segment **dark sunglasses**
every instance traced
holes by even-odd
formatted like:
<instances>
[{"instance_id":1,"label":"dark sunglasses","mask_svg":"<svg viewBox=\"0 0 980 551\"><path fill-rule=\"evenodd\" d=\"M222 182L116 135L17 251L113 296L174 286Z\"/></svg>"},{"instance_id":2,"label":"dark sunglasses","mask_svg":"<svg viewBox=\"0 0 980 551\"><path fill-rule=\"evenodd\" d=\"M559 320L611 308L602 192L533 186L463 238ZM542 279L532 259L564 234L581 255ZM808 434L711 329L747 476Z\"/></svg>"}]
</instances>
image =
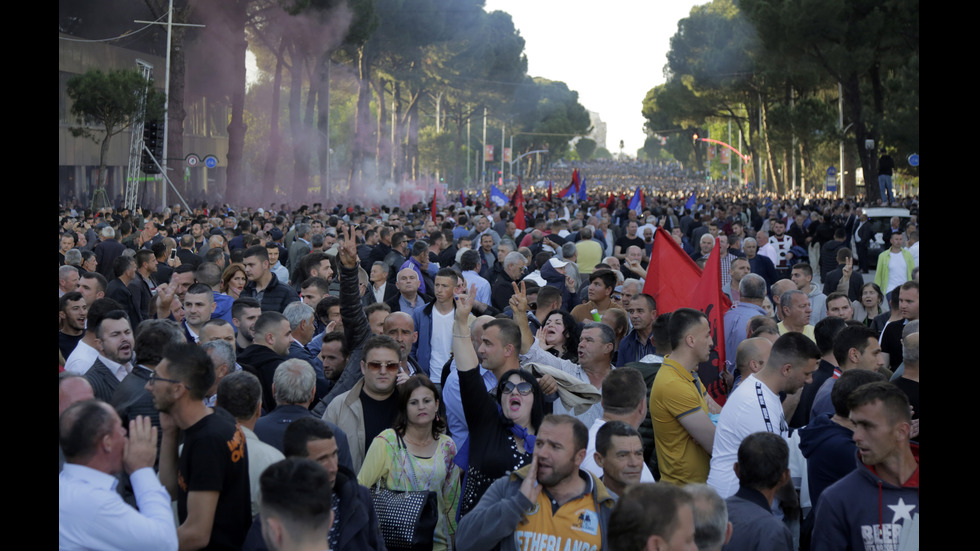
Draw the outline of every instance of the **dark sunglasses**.
<instances>
[{"instance_id":1,"label":"dark sunglasses","mask_svg":"<svg viewBox=\"0 0 980 551\"><path fill-rule=\"evenodd\" d=\"M511 394L516 389L521 396L528 396L533 390L532 385L528 382L524 381L516 384L510 381L507 381L501 384L502 394Z\"/></svg>"},{"instance_id":2,"label":"dark sunglasses","mask_svg":"<svg viewBox=\"0 0 980 551\"><path fill-rule=\"evenodd\" d=\"M372 361L370 362L366 362L367 367L373 371L379 371L390 368L395 371L397 371L399 367L399 362L382 362Z\"/></svg>"}]
</instances>

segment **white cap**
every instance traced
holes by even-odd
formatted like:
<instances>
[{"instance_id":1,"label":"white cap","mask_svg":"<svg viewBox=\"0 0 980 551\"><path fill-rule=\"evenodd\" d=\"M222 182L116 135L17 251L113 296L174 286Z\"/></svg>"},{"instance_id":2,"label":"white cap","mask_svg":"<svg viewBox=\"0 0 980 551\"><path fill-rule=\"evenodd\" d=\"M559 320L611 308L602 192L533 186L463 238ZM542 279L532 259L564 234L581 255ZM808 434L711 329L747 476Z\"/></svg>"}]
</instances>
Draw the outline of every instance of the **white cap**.
<instances>
[{"instance_id":1,"label":"white cap","mask_svg":"<svg viewBox=\"0 0 980 551\"><path fill-rule=\"evenodd\" d=\"M552 257L549 261L554 268L561 268L568 264L568 262L560 259L556 257Z\"/></svg>"}]
</instances>

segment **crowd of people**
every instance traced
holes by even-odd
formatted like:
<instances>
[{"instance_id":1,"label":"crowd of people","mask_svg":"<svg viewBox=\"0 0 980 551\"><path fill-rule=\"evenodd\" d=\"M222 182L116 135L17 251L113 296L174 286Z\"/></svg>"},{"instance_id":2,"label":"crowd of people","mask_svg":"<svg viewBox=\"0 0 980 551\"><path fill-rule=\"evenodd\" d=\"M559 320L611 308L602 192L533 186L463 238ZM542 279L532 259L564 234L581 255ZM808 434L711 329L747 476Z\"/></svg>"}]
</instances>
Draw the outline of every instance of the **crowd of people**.
<instances>
[{"instance_id":1,"label":"crowd of people","mask_svg":"<svg viewBox=\"0 0 980 551\"><path fill-rule=\"evenodd\" d=\"M197 208L87 210L64 205L59 212L60 494L60 549L610 549L902 549L918 547L918 198L895 198L912 213L892 221L876 251L864 203L818 196L785 198L722 191L696 197L670 168L611 163L589 176L622 187L582 202L528 193L522 210L470 196L462 203L369 209L343 204L240 209L203 203ZM702 268L719 254L721 289L731 302L721 333L699 309L657 312L657 292L645 284L662 239ZM632 211L623 195L650 179L671 184L646 190L644 206ZM711 362L723 345L726 363Z\"/></svg>"}]
</instances>

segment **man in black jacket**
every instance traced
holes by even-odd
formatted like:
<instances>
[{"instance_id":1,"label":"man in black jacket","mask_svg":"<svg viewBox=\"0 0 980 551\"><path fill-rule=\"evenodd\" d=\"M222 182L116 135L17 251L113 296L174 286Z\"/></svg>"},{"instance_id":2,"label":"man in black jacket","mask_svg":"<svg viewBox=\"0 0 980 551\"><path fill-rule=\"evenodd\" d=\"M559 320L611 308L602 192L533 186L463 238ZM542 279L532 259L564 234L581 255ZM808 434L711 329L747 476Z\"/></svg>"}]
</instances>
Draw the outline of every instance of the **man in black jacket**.
<instances>
[{"instance_id":1,"label":"man in black jacket","mask_svg":"<svg viewBox=\"0 0 980 551\"><path fill-rule=\"evenodd\" d=\"M254 374L259 377L263 387L263 402L268 412L276 408L276 402L272 387L274 375L277 367L288 358L288 352L292 337L288 318L277 312L265 312L256 320L253 330L253 342L238 357L239 363L254 368Z\"/></svg>"},{"instance_id":2,"label":"man in black jacket","mask_svg":"<svg viewBox=\"0 0 980 551\"><path fill-rule=\"evenodd\" d=\"M329 549L350 549L365 550L386 549L378 527L378 521L369 490L358 484L355 473L348 468L339 464L337 437L325 421L310 417L296 420L289 424L284 435L284 453L287 458L308 458L321 464L327 471L333 484L333 492L339 499L336 516L328 532L327 540ZM242 550L249 551L265 550L260 520L256 516Z\"/></svg>"},{"instance_id":3,"label":"man in black jacket","mask_svg":"<svg viewBox=\"0 0 980 551\"><path fill-rule=\"evenodd\" d=\"M270 271L268 253L264 245L256 245L246 249L243 255L243 262L249 281L241 292L240 297L245 298L254 298L260 302L263 312L273 311L281 313L289 303L300 300L299 295L284 282L280 282L274 273Z\"/></svg>"}]
</instances>

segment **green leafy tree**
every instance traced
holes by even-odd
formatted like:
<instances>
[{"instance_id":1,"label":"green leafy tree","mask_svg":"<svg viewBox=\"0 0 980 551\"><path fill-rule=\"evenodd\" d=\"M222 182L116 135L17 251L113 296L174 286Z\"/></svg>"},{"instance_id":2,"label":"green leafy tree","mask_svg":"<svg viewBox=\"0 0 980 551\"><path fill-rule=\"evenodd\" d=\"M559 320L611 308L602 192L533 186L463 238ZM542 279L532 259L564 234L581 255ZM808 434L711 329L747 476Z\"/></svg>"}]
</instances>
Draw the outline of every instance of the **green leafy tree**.
<instances>
[{"instance_id":1,"label":"green leafy tree","mask_svg":"<svg viewBox=\"0 0 980 551\"><path fill-rule=\"evenodd\" d=\"M575 148L580 158L584 161L589 161L596 150L597 144L595 141L589 138L582 138L575 143Z\"/></svg>"},{"instance_id":2,"label":"green leafy tree","mask_svg":"<svg viewBox=\"0 0 980 551\"><path fill-rule=\"evenodd\" d=\"M875 182L877 173L877 150L866 150L865 139L872 139L878 148L884 142L903 141L916 144L918 125L918 96L919 0L896 0L885 2L870 0L845 0L789 2L762 0L740 0L739 5L756 29L767 57L782 59L796 70L813 68L824 76L832 87L840 84L845 115L845 125L853 124L853 143L867 181ZM885 133L891 128L888 121L894 118L901 121L905 130L893 139ZM878 200L878 186L867 185L868 200ZM845 194L854 194L853 183L845 182ZM896 97L905 105L897 105Z\"/></svg>"},{"instance_id":3,"label":"green leafy tree","mask_svg":"<svg viewBox=\"0 0 980 551\"><path fill-rule=\"evenodd\" d=\"M71 114L76 117L78 126L69 129L75 137L86 137L101 145L97 186L104 189L107 183L106 160L111 139L129 128L138 119L141 97L146 96L146 119L159 118L163 113L163 94L158 91L136 69L113 70L106 73L93 68L84 74L73 77L67 82L67 94L72 101Z\"/></svg>"}]
</instances>

